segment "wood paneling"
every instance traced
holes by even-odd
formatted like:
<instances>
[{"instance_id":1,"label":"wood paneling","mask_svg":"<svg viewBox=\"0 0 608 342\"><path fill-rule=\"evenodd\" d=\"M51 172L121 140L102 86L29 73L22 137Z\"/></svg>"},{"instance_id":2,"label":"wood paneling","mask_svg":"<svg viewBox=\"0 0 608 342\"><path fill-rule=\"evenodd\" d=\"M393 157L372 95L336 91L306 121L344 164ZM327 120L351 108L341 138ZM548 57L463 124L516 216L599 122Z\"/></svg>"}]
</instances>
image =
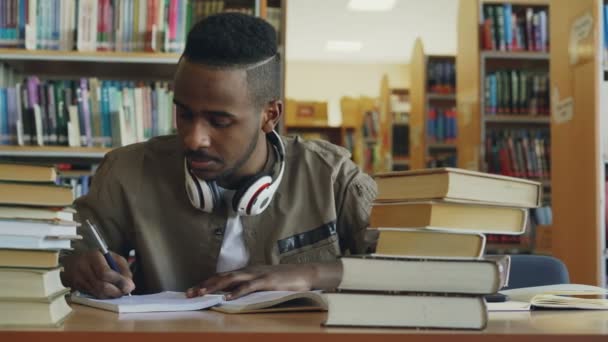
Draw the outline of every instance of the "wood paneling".
<instances>
[{"instance_id":1,"label":"wood paneling","mask_svg":"<svg viewBox=\"0 0 608 342\"><path fill-rule=\"evenodd\" d=\"M411 56L410 65L410 72L411 76L410 83L410 102L411 106L410 115L410 165L411 169L418 169L425 168L426 164L426 93L427 80L426 79L426 57L424 52L423 43L419 37L415 43Z\"/></svg>"},{"instance_id":2,"label":"wood paneling","mask_svg":"<svg viewBox=\"0 0 608 342\"><path fill-rule=\"evenodd\" d=\"M560 123L555 120L555 112L551 126L552 154L551 168L553 206L552 245L554 255L564 261L568 267L572 282L601 285L605 271L601 268L602 249L600 215L600 191L604 190L600 172L599 103L599 58L579 58L579 63L574 65L570 64L569 40L572 24L576 19L586 14L591 14L593 18L593 28L589 38L581 42L578 51L598 56L598 8L596 0L552 0L550 10L551 87L554 112L555 104L572 97L574 105L574 114L571 120ZM559 93L559 98L556 97L556 89Z\"/></svg>"},{"instance_id":3,"label":"wood paneling","mask_svg":"<svg viewBox=\"0 0 608 342\"><path fill-rule=\"evenodd\" d=\"M481 121L480 112L480 64L479 33L479 0L460 0L458 18L458 45L456 61L457 85L458 137L457 141L458 151L458 167L471 170L480 170Z\"/></svg>"}]
</instances>

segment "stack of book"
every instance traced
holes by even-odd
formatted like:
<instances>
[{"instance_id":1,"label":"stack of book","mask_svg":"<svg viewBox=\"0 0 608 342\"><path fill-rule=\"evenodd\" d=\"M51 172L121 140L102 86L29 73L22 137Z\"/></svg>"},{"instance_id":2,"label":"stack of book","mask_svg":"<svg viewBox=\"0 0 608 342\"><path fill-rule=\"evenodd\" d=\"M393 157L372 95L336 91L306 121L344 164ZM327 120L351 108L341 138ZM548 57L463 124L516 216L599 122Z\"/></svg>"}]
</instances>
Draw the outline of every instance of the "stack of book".
<instances>
[{"instance_id":1,"label":"stack of book","mask_svg":"<svg viewBox=\"0 0 608 342\"><path fill-rule=\"evenodd\" d=\"M484 256L485 233L520 234L525 230L529 207L538 207L541 196L541 186L537 182L456 169L444 168L380 174L376 176L379 194L370 216L370 226L380 232L375 254L342 258L343 278L336 292L327 294L329 312L326 326L379 326L425 328L482 329L486 326L488 316L484 296L496 293L508 283L509 256Z\"/></svg>"},{"instance_id":2,"label":"stack of book","mask_svg":"<svg viewBox=\"0 0 608 342\"><path fill-rule=\"evenodd\" d=\"M72 191L69 187L55 185L57 175L54 167L0 163L0 285L0 326L55 326L60 324L71 311L64 297L68 291L61 283L58 259L60 250L70 248L72 239L78 238L77 225L73 219L74 212L66 208L71 205L73 200Z\"/></svg>"},{"instance_id":3,"label":"stack of book","mask_svg":"<svg viewBox=\"0 0 608 342\"><path fill-rule=\"evenodd\" d=\"M484 50L507 51L539 51L546 52L549 48L548 9L508 4L483 4L483 17L481 18L482 28L482 42Z\"/></svg>"}]
</instances>

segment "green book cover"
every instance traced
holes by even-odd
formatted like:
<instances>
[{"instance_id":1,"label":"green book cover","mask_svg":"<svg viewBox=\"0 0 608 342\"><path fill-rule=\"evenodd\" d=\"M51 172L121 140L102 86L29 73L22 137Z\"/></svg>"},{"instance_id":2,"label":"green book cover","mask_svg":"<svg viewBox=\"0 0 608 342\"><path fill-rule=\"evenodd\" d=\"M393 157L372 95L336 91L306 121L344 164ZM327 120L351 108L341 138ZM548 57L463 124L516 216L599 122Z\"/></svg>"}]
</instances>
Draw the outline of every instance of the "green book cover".
<instances>
[{"instance_id":1,"label":"green book cover","mask_svg":"<svg viewBox=\"0 0 608 342\"><path fill-rule=\"evenodd\" d=\"M519 83L518 76L518 71L514 70L511 70L511 99L510 104L512 113L518 113L520 112L519 108L519 94L518 87Z\"/></svg>"}]
</instances>

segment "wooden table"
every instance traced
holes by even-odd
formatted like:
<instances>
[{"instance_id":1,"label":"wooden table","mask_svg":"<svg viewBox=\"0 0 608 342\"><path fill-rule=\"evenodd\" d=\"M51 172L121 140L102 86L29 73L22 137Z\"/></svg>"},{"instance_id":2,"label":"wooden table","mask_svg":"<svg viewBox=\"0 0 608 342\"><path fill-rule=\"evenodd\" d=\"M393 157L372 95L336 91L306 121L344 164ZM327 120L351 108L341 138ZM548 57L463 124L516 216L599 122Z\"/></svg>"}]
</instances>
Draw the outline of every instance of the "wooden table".
<instances>
[{"instance_id":1,"label":"wooden table","mask_svg":"<svg viewBox=\"0 0 608 342\"><path fill-rule=\"evenodd\" d=\"M210 311L199 311L172 313L118 314L73 304L74 312L70 315L62 327L53 329L0 330L0 341L89 342L192 342L223 341L270 342L274 341L287 342L304 341L308 342L341 341L355 342L362 341L390 342L395 341L422 342L445 341L453 342L502 341L530 342L547 341L604 341L608 341L608 311L547 311L491 313L488 327L483 331L424 330L402 329L325 328L320 325L325 319L326 313L314 312L228 315Z\"/></svg>"}]
</instances>

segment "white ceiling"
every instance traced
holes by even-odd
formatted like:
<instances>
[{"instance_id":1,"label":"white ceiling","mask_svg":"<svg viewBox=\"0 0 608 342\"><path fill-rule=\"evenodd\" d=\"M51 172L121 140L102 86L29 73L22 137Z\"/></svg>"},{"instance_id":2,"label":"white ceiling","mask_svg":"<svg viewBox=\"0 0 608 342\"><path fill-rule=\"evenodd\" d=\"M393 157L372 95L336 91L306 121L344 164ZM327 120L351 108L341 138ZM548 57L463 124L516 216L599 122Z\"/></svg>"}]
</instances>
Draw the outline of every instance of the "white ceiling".
<instances>
[{"instance_id":1,"label":"white ceiling","mask_svg":"<svg viewBox=\"0 0 608 342\"><path fill-rule=\"evenodd\" d=\"M287 7L286 60L347 62L375 62L408 63L415 40L419 36L423 40L425 52L429 54L455 54L457 45L457 20L458 0L397 0L394 8L387 12L354 12L347 9L348 0L287 0ZM355 53L333 52L325 51L326 44L328 40L351 41L362 41L362 50Z\"/></svg>"}]
</instances>

